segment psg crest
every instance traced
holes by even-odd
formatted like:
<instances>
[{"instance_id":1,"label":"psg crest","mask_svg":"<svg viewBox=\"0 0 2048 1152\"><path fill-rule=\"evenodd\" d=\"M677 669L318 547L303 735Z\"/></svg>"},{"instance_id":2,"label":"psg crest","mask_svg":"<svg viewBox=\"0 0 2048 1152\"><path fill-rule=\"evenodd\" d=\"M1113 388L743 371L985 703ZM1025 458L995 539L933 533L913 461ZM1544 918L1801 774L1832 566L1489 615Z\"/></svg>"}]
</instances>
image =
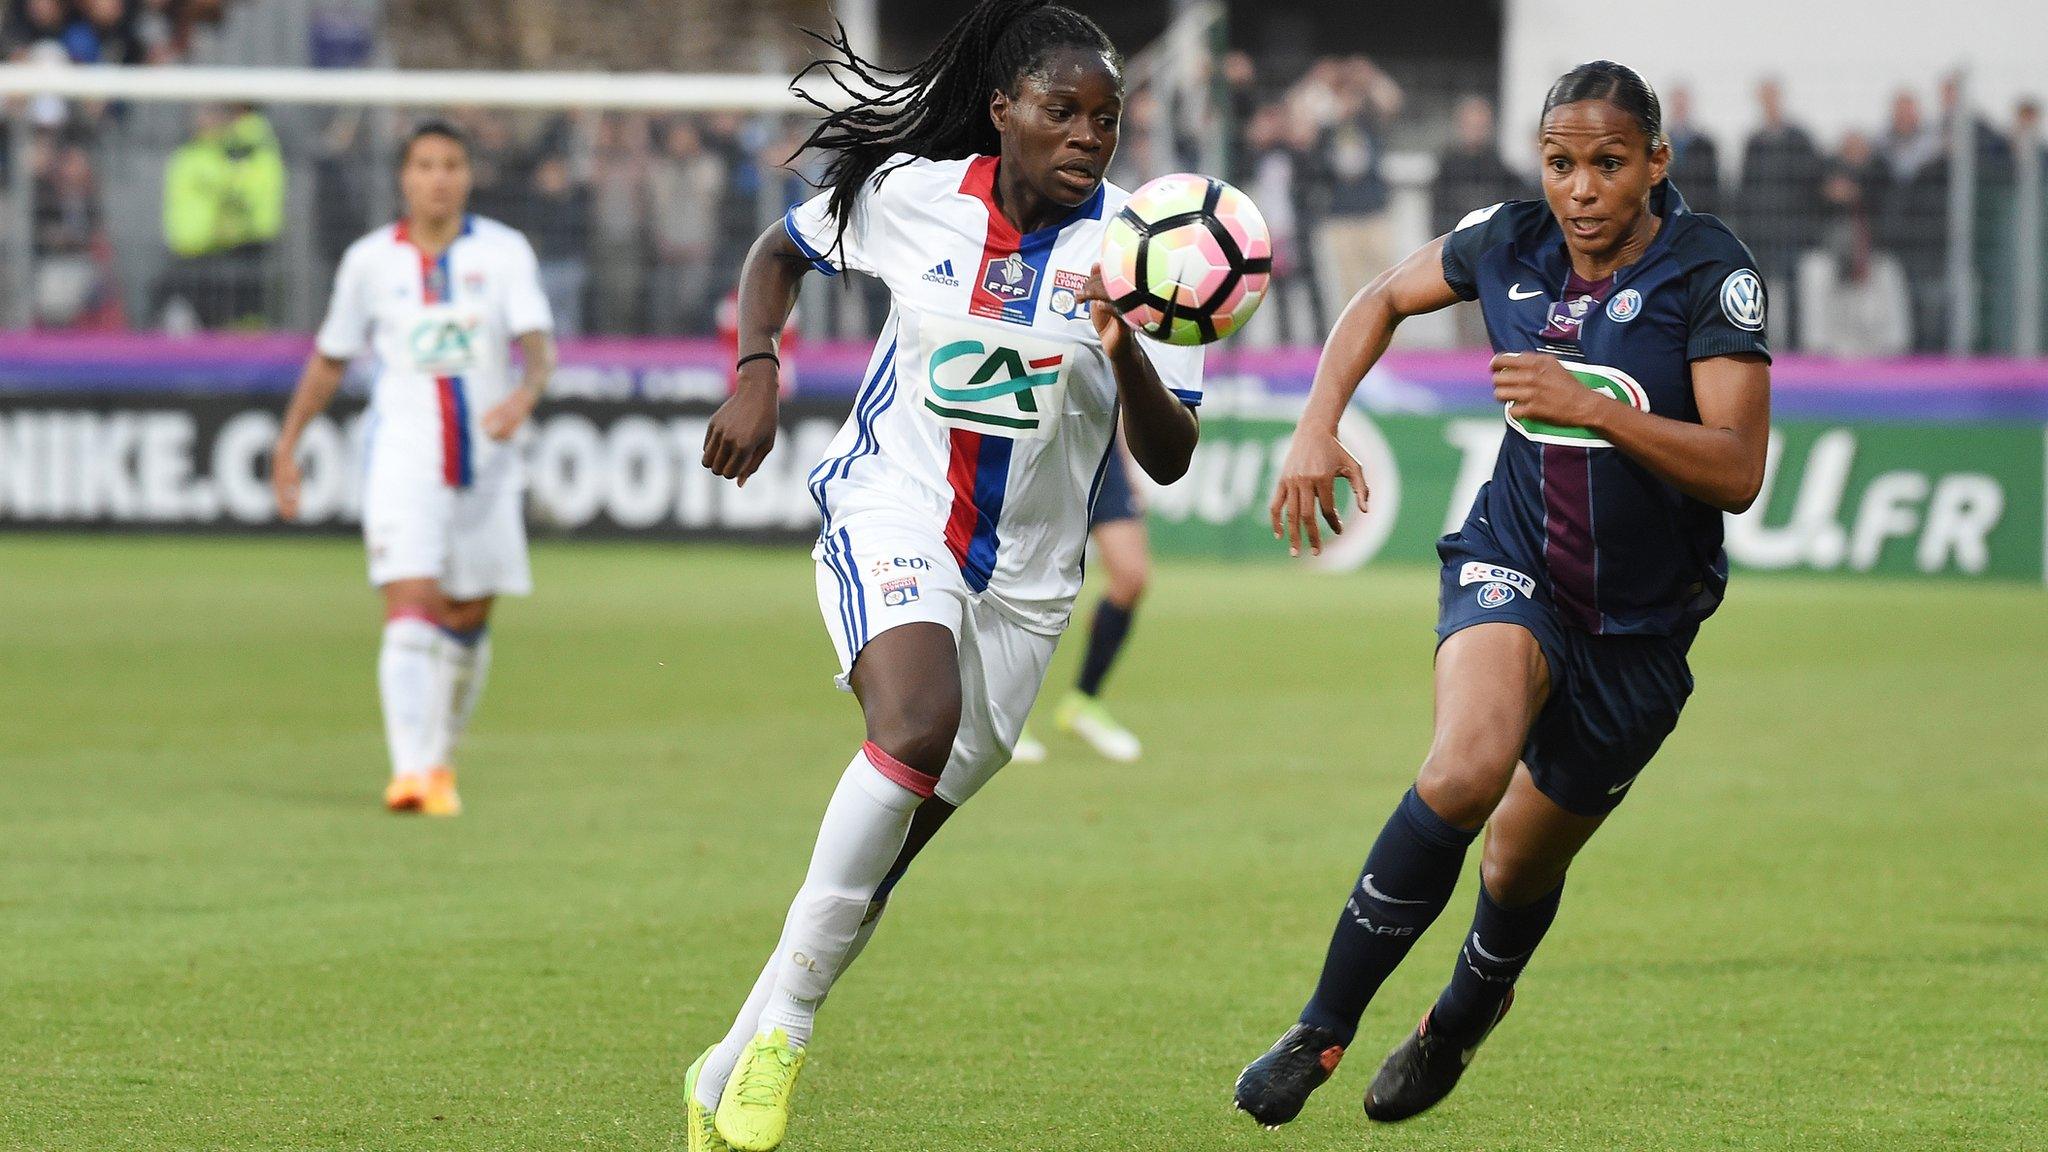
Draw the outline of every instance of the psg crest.
<instances>
[{"instance_id":1,"label":"psg crest","mask_svg":"<svg viewBox=\"0 0 2048 1152\"><path fill-rule=\"evenodd\" d=\"M1486 583L1480 587L1476 599L1480 607L1488 609L1497 608L1506 604L1512 599L1514 592L1508 584L1496 581Z\"/></svg>"}]
</instances>

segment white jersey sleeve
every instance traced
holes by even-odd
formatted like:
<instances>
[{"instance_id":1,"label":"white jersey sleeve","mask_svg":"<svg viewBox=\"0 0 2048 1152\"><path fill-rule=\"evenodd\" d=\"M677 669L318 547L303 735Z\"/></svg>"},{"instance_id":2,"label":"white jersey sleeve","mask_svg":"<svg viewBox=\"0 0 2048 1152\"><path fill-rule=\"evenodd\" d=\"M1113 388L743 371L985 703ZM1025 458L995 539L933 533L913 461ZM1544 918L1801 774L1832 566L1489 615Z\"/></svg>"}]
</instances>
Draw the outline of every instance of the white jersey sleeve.
<instances>
[{"instance_id":1,"label":"white jersey sleeve","mask_svg":"<svg viewBox=\"0 0 2048 1152\"><path fill-rule=\"evenodd\" d=\"M1177 346L1140 337L1145 351L1166 388L1185 404L1192 408L1202 403L1205 350L1202 346Z\"/></svg>"},{"instance_id":2,"label":"white jersey sleeve","mask_svg":"<svg viewBox=\"0 0 2048 1152\"><path fill-rule=\"evenodd\" d=\"M365 248L359 243L347 249L337 271L332 294L326 315L317 333L315 345L319 354L334 360L352 360L368 350L373 317L369 298L371 263Z\"/></svg>"},{"instance_id":3,"label":"white jersey sleeve","mask_svg":"<svg viewBox=\"0 0 2048 1152\"><path fill-rule=\"evenodd\" d=\"M846 270L877 275L874 251L876 220L887 179L871 177L857 194L843 234L839 228L839 218L832 210L830 189L787 211L783 223L792 241L817 270L830 277ZM915 158L899 153L885 162L878 173L884 174Z\"/></svg>"},{"instance_id":4,"label":"white jersey sleeve","mask_svg":"<svg viewBox=\"0 0 2048 1152\"><path fill-rule=\"evenodd\" d=\"M514 243L507 246L507 262L510 279L504 304L505 332L514 338L533 332L552 332L554 324L550 305L541 284L537 258L531 245L522 235L511 233Z\"/></svg>"}]
</instances>

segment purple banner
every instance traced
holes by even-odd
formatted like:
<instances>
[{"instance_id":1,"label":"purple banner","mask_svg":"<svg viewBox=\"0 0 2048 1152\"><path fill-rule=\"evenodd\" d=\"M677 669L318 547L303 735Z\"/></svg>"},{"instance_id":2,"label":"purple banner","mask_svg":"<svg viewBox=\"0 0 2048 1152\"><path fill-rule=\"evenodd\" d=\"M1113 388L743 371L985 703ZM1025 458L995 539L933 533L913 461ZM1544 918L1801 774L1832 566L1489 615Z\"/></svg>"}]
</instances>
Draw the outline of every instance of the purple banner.
<instances>
[{"instance_id":1,"label":"purple banner","mask_svg":"<svg viewBox=\"0 0 2048 1152\"><path fill-rule=\"evenodd\" d=\"M290 391L312 342L304 335L203 335L23 333L0 333L0 392L89 393L277 394ZM1881 360L1843 360L1787 355L1773 369L1774 410L1778 415L1903 420L2048 422L2048 360L1915 357ZM554 394L593 400L706 400L725 393L732 347L719 340L593 339L565 343ZM1368 407L1398 411L1470 410L1492 404L1484 351L1390 351L1360 393ZM1242 388L1281 395L1306 391L1319 353L1314 349L1257 349L1226 343L1211 351L1211 389ZM793 393L841 399L856 390L869 353L866 344L839 342L788 347L784 356Z\"/></svg>"}]
</instances>

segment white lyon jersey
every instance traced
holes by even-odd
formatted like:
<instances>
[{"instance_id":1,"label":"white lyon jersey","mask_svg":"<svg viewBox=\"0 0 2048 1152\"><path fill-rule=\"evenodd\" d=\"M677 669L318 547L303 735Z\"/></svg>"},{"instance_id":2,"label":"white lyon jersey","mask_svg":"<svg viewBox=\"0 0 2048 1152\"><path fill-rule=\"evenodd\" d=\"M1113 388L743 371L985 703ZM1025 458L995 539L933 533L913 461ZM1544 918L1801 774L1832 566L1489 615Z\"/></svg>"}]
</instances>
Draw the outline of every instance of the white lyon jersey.
<instances>
[{"instance_id":1,"label":"white lyon jersey","mask_svg":"<svg viewBox=\"0 0 2048 1152\"><path fill-rule=\"evenodd\" d=\"M1035 632L1063 630L1080 587L1089 511L1111 450L1117 417L1117 384L1079 293L1099 254L1104 231L1129 194L1107 182L1057 224L1020 236L995 205L995 157L935 161L899 155L890 161L886 177L863 188L841 240L827 193L789 211L784 226L797 246L826 276L852 269L885 282L894 301L851 415L809 480L823 516L826 549L848 522L874 522L929 532L942 541L968 588ZM1167 388L1191 407L1201 401L1203 352L1145 340L1144 349Z\"/></svg>"},{"instance_id":2,"label":"white lyon jersey","mask_svg":"<svg viewBox=\"0 0 2048 1152\"><path fill-rule=\"evenodd\" d=\"M413 244L405 221L380 228L352 244L339 264L332 301L315 343L320 354L343 361L374 351L377 367L371 405L374 422L373 454L384 457L400 453L410 464L434 466L447 486L465 490L483 475L516 470L517 452L485 436L479 420L512 390L510 342L524 333L552 330L552 319L531 246L519 232L488 218L469 215L456 239L435 259Z\"/></svg>"}]
</instances>

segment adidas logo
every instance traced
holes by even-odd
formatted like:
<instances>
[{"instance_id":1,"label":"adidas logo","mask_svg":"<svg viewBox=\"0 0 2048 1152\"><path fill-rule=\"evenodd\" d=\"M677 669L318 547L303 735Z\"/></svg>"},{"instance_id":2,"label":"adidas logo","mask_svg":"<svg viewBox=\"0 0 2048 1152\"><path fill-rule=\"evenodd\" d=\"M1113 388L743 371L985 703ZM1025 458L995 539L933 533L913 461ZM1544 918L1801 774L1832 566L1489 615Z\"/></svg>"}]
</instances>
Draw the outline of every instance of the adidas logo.
<instances>
[{"instance_id":1,"label":"adidas logo","mask_svg":"<svg viewBox=\"0 0 2048 1152\"><path fill-rule=\"evenodd\" d=\"M924 280L950 287L959 287L959 282L955 276L952 262L948 259L934 266L923 275Z\"/></svg>"}]
</instances>

